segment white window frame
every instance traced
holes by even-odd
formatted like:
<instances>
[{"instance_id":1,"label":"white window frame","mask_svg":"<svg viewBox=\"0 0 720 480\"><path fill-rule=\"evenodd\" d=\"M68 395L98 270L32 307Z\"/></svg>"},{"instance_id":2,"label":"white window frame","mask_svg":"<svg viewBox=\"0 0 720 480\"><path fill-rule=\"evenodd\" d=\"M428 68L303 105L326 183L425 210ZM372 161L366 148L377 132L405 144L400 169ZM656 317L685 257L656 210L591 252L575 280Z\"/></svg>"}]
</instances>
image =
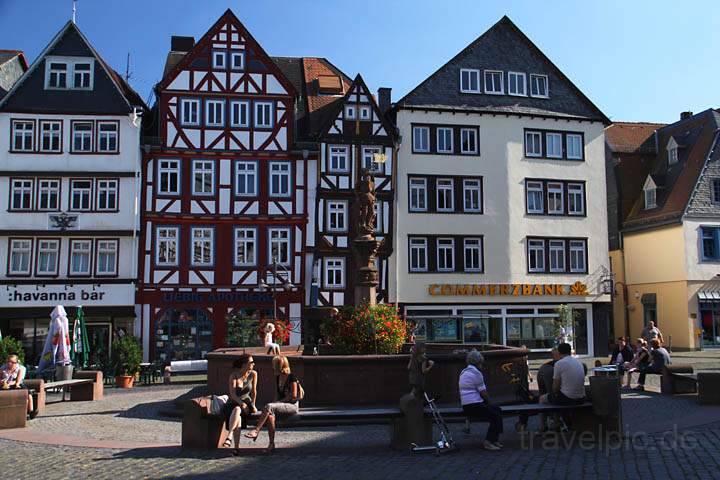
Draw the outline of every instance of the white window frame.
<instances>
[{"instance_id":1,"label":"white window frame","mask_svg":"<svg viewBox=\"0 0 720 480\"><path fill-rule=\"evenodd\" d=\"M57 211L60 207L60 179L38 179L38 200L37 202L38 210L43 211ZM42 203L43 196L46 196L48 202L48 206L43 206L43 201ZM54 202L51 204L50 200L53 198L54 194Z\"/></svg>"},{"instance_id":2,"label":"white window frame","mask_svg":"<svg viewBox=\"0 0 720 480\"><path fill-rule=\"evenodd\" d=\"M190 232L190 265L196 267L209 267L214 265L214 228L208 227L191 227ZM196 260L196 249L199 249L200 261ZM206 261L203 259L206 255L210 259Z\"/></svg>"},{"instance_id":3,"label":"white window frame","mask_svg":"<svg viewBox=\"0 0 720 480\"><path fill-rule=\"evenodd\" d=\"M541 181L526 181L526 196L527 214L540 214L544 213L545 209L545 196L543 182ZM532 208L532 203L535 203L530 201L531 197L531 193L533 194L535 199L539 198L540 202L540 209Z\"/></svg>"},{"instance_id":4,"label":"white window frame","mask_svg":"<svg viewBox=\"0 0 720 480\"><path fill-rule=\"evenodd\" d=\"M11 179L10 205L12 211L29 211L33 209L34 199L34 180L25 178ZM16 205L16 193L20 193L20 205ZM27 205L25 205L25 201L27 198Z\"/></svg>"},{"instance_id":5,"label":"white window frame","mask_svg":"<svg viewBox=\"0 0 720 480\"><path fill-rule=\"evenodd\" d=\"M508 71L508 95L515 96L527 96L526 73L522 72ZM512 78L515 78L516 87L515 91L512 90ZM522 89L518 89L517 86L522 86Z\"/></svg>"},{"instance_id":6,"label":"white window frame","mask_svg":"<svg viewBox=\"0 0 720 480\"><path fill-rule=\"evenodd\" d=\"M180 124L183 126L200 126L201 102L200 99L190 98L182 98L180 101ZM188 121L185 117L189 117Z\"/></svg>"},{"instance_id":7,"label":"white window frame","mask_svg":"<svg viewBox=\"0 0 720 480\"><path fill-rule=\"evenodd\" d=\"M268 162L268 167L269 173L268 177L269 185L269 197L277 197L288 198L292 196L293 187L292 182L292 166L291 162L281 161L276 161L272 162ZM283 184L283 178L286 178L287 184L287 191L283 192L281 188ZM278 188L281 190L275 190L273 186L273 181L276 177L278 180Z\"/></svg>"},{"instance_id":8,"label":"white window frame","mask_svg":"<svg viewBox=\"0 0 720 480\"><path fill-rule=\"evenodd\" d=\"M463 212L476 213L482 212L482 183L481 179L463 179ZM468 192L471 196L471 205L468 207ZM477 205L475 208L472 203L476 195Z\"/></svg>"},{"instance_id":9,"label":"white window frame","mask_svg":"<svg viewBox=\"0 0 720 480\"><path fill-rule=\"evenodd\" d=\"M101 211L117 211L119 203L119 181L116 179L98 179L97 182L95 196L96 206L96 210ZM105 202L101 201L103 192L105 195ZM110 200L111 198L114 199L111 205Z\"/></svg>"},{"instance_id":10,"label":"white window frame","mask_svg":"<svg viewBox=\"0 0 720 480\"><path fill-rule=\"evenodd\" d=\"M31 120L13 120L12 125L12 152L30 152L34 151L35 141L35 122ZM22 139L20 145L21 148L18 148L17 138L19 133ZM29 149L27 142L29 138ZM23 128L18 128L21 124ZM24 128L29 126L31 128Z\"/></svg>"},{"instance_id":11,"label":"white window frame","mask_svg":"<svg viewBox=\"0 0 720 480\"><path fill-rule=\"evenodd\" d=\"M560 182L547 182L546 187L546 198L547 214L552 215L563 215L565 212L565 191L564 184ZM560 207L559 209L555 208L551 208L554 202L550 198L555 199L559 194Z\"/></svg>"},{"instance_id":12,"label":"white window frame","mask_svg":"<svg viewBox=\"0 0 720 480\"><path fill-rule=\"evenodd\" d=\"M92 240L82 239L70 239L69 275L78 276L87 276L91 275L92 269L92 261L93 257L92 252ZM86 270L79 270L75 268L76 266L75 259L76 255L81 255L87 258ZM80 261L82 265L82 260L80 260Z\"/></svg>"},{"instance_id":13,"label":"white window frame","mask_svg":"<svg viewBox=\"0 0 720 480\"><path fill-rule=\"evenodd\" d=\"M257 128L272 128L274 124L274 103L267 101L255 101L254 104L254 113L253 117L254 119L254 126ZM263 122L259 122L259 119L262 117Z\"/></svg>"},{"instance_id":14,"label":"white window frame","mask_svg":"<svg viewBox=\"0 0 720 480\"><path fill-rule=\"evenodd\" d=\"M58 120L40 120L40 128L39 149L41 152L54 153L60 153L62 150L62 121ZM49 140L50 148L45 148L45 141L46 137ZM58 148L51 148L56 142ZM44 128L49 127L51 128Z\"/></svg>"},{"instance_id":15,"label":"white window frame","mask_svg":"<svg viewBox=\"0 0 720 480\"><path fill-rule=\"evenodd\" d=\"M462 154L477 154L479 151L478 144L478 130L475 128L460 128L460 138L461 142L460 145ZM468 143L473 143L471 144L475 147L471 149L465 149L465 142L467 136Z\"/></svg>"},{"instance_id":16,"label":"white window frame","mask_svg":"<svg viewBox=\"0 0 720 480\"><path fill-rule=\"evenodd\" d=\"M248 267L257 265L257 256L258 252L257 247L258 243L258 229L254 227L238 227L234 229L234 265L238 267ZM242 244L244 247L244 253L245 259L241 261L238 247Z\"/></svg>"},{"instance_id":17,"label":"white window frame","mask_svg":"<svg viewBox=\"0 0 720 480\"><path fill-rule=\"evenodd\" d=\"M71 179L70 182L69 194L70 206L70 211L91 211L93 208L93 183L92 179ZM89 187L79 187L75 185L80 182L84 182L89 184ZM80 202L76 208L75 203L76 193L78 193ZM87 197L87 207L82 206L82 200Z\"/></svg>"},{"instance_id":18,"label":"white window frame","mask_svg":"<svg viewBox=\"0 0 720 480\"><path fill-rule=\"evenodd\" d=\"M436 181L436 210L439 212L454 212L454 180L451 178L438 178ZM449 201L449 207L445 201L445 206L441 208L440 204L441 192L442 191L444 196L449 191ZM442 189L441 186L441 182L443 182ZM445 183L449 181L449 185Z\"/></svg>"},{"instance_id":19,"label":"white window frame","mask_svg":"<svg viewBox=\"0 0 720 480\"><path fill-rule=\"evenodd\" d=\"M258 169L258 161L253 161L237 160L235 163L235 195L241 197L256 197L258 194L258 182L259 178ZM244 193L240 192L240 185L244 185L246 190ZM248 177L250 177L251 175L252 183L248 182ZM251 187L252 192L250 192L248 187ZM251 166L253 168L247 168Z\"/></svg>"},{"instance_id":20,"label":"white window frame","mask_svg":"<svg viewBox=\"0 0 720 480\"><path fill-rule=\"evenodd\" d=\"M228 70L227 57L227 51L213 50L212 53L212 64L213 70ZM222 58L221 62L217 61Z\"/></svg>"},{"instance_id":21,"label":"white window frame","mask_svg":"<svg viewBox=\"0 0 720 480\"><path fill-rule=\"evenodd\" d=\"M580 134L572 134L568 133L570 134L566 134L566 154L568 159L582 160L584 157L583 152L584 148L583 143L583 136ZM579 149L575 152L576 147Z\"/></svg>"},{"instance_id":22,"label":"white window frame","mask_svg":"<svg viewBox=\"0 0 720 480\"><path fill-rule=\"evenodd\" d=\"M357 118L357 109L355 105L345 105L344 110L344 119L347 120L356 120Z\"/></svg>"},{"instance_id":23,"label":"white window frame","mask_svg":"<svg viewBox=\"0 0 720 480\"><path fill-rule=\"evenodd\" d=\"M192 170L191 187L192 195L197 196L215 196L215 160L195 159L192 162ZM210 176L210 191L198 190L196 180L199 175L201 178L201 184L205 185L206 176Z\"/></svg>"},{"instance_id":24,"label":"white window frame","mask_svg":"<svg viewBox=\"0 0 720 480\"><path fill-rule=\"evenodd\" d=\"M330 145L328 152L328 172L339 173L347 173L349 170L349 147L346 145Z\"/></svg>"},{"instance_id":25,"label":"white window frame","mask_svg":"<svg viewBox=\"0 0 720 480\"><path fill-rule=\"evenodd\" d=\"M119 251L119 242L115 239L101 239L97 241L96 264L96 276L112 276L117 275Z\"/></svg>"},{"instance_id":26,"label":"white window frame","mask_svg":"<svg viewBox=\"0 0 720 480\"><path fill-rule=\"evenodd\" d=\"M647 210L657 208L657 193L656 195L657 189L655 188L645 188L644 191L644 209Z\"/></svg>"},{"instance_id":27,"label":"white window frame","mask_svg":"<svg viewBox=\"0 0 720 480\"><path fill-rule=\"evenodd\" d=\"M464 271L469 272L482 272L484 267L483 263L483 239L480 237L463 238L463 259ZM471 263L473 262L473 251L477 256L477 266L468 264L468 260L470 259ZM467 257L470 252L470 258Z\"/></svg>"},{"instance_id":28,"label":"white window frame","mask_svg":"<svg viewBox=\"0 0 720 480\"><path fill-rule=\"evenodd\" d=\"M535 74L530 74L530 96L537 98L549 98L549 81L547 75ZM534 93L535 89L535 84L534 80L541 78L544 79L545 90L545 94L539 94L539 88L537 93Z\"/></svg>"},{"instance_id":29,"label":"white window frame","mask_svg":"<svg viewBox=\"0 0 720 480\"><path fill-rule=\"evenodd\" d=\"M57 275L59 262L60 250L60 239L38 238L37 241L36 274L39 276L52 276ZM47 260L53 260L52 265L50 265L49 261L43 261L44 255Z\"/></svg>"},{"instance_id":30,"label":"white window frame","mask_svg":"<svg viewBox=\"0 0 720 480\"><path fill-rule=\"evenodd\" d=\"M180 232L178 227L163 226L161 227L156 227L155 236L155 266L170 267L179 265L179 240ZM161 251L163 245L167 245L166 250L168 254L166 260L161 260ZM174 247L174 259L170 260L170 246Z\"/></svg>"},{"instance_id":31,"label":"white window frame","mask_svg":"<svg viewBox=\"0 0 720 480\"><path fill-rule=\"evenodd\" d=\"M548 253L549 271L552 273L560 273L566 271L566 244L565 240L559 239L548 239L547 243Z\"/></svg>"},{"instance_id":32,"label":"white window frame","mask_svg":"<svg viewBox=\"0 0 720 480\"><path fill-rule=\"evenodd\" d=\"M268 263L277 262L277 264L287 267L291 265L292 256L291 232L290 228L280 227L273 227L268 229ZM278 249L281 255L283 255L282 246L286 244L286 251L287 259L277 258L273 258L273 244L278 243ZM276 238L275 234L285 234Z\"/></svg>"},{"instance_id":33,"label":"white window frame","mask_svg":"<svg viewBox=\"0 0 720 480\"><path fill-rule=\"evenodd\" d=\"M528 271L532 273L545 272L545 241L541 239L527 239L527 253ZM531 257L537 261L535 267L532 267ZM541 262L539 266L537 260Z\"/></svg>"},{"instance_id":34,"label":"white window frame","mask_svg":"<svg viewBox=\"0 0 720 480\"><path fill-rule=\"evenodd\" d=\"M525 157L542 157L543 153L543 137L542 132L538 131L525 131ZM535 151L535 142L539 148L539 151ZM532 150L528 147L533 147Z\"/></svg>"},{"instance_id":35,"label":"white window frame","mask_svg":"<svg viewBox=\"0 0 720 480\"><path fill-rule=\"evenodd\" d=\"M675 147L669 148L667 149L668 155L668 165L673 165L677 163L678 163L678 148L676 145Z\"/></svg>"},{"instance_id":36,"label":"white window frame","mask_svg":"<svg viewBox=\"0 0 720 480\"><path fill-rule=\"evenodd\" d=\"M117 153L119 150L119 124L116 122L97 122L98 138L98 152L107 153ZM107 127L109 126L113 127L113 130L103 130L103 127ZM114 148L109 148L113 140L114 142ZM107 147L103 148L103 140L106 144Z\"/></svg>"},{"instance_id":37,"label":"white window frame","mask_svg":"<svg viewBox=\"0 0 720 480\"><path fill-rule=\"evenodd\" d=\"M205 100L205 126L210 127L224 127L225 115L224 109L225 105L225 100L212 100ZM211 113L213 114L212 117L211 119Z\"/></svg>"},{"instance_id":38,"label":"white window frame","mask_svg":"<svg viewBox=\"0 0 720 480\"><path fill-rule=\"evenodd\" d=\"M438 237L436 245L436 264L438 272L451 272L455 270L455 239L451 237ZM441 266L441 257L443 260L444 266ZM449 258L447 255L449 251ZM447 263L449 259L449 266Z\"/></svg>"},{"instance_id":39,"label":"white window frame","mask_svg":"<svg viewBox=\"0 0 720 480\"><path fill-rule=\"evenodd\" d=\"M426 237L409 237L409 246L408 265L411 272L428 272L428 241ZM413 262L414 258L417 258L418 264L413 267ZM423 266L419 264L423 262Z\"/></svg>"},{"instance_id":40,"label":"white window frame","mask_svg":"<svg viewBox=\"0 0 720 480\"><path fill-rule=\"evenodd\" d=\"M45 57L45 83L44 88L47 90L64 90L70 88L70 81L72 77L69 74L71 62L64 60L56 59L52 57ZM64 86L50 84L53 73L59 81L60 76L64 76ZM52 64L61 64L65 66L65 69L52 68Z\"/></svg>"},{"instance_id":41,"label":"white window frame","mask_svg":"<svg viewBox=\"0 0 720 480\"><path fill-rule=\"evenodd\" d=\"M8 273L11 275L30 275L32 270L33 250L33 239L10 239L9 252ZM20 255L26 258L26 268L21 270L12 268L16 265L15 256ZM25 263L23 258L18 261L20 266Z\"/></svg>"},{"instance_id":42,"label":"white window frame","mask_svg":"<svg viewBox=\"0 0 720 480\"><path fill-rule=\"evenodd\" d=\"M73 121L71 124L71 153L84 153L93 152L94 143L95 127L93 121ZM90 126L90 130L77 130L78 125ZM80 139L81 148L77 148L76 141L76 137Z\"/></svg>"},{"instance_id":43,"label":"white window frame","mask_svg":"<svg viewBox=\"0 0 720 480\"><path fill-rule=\"evenodd\" d=\"M587 245L585 240L569 240L569 255L570 259L569 270L573 273L584 273L588 271L587 262ZM580 269L578 266L573 267L573 263L579 259L583 261Z\"/></svg>"},{"instance_id":44,"label":"white window frame","mask_svg":"<svg viewBox=\"0 0 720 480\"><path fill-rule=\"evenodd\" d=\"M546 158L563 158L563 134L556 132L545 132L545 136ZM554 152L556 151L551 151L551 146L559 145L559 153Z\"/></svg>"},{"instance_id":45,"label":"white window frame","mask_svg":"<svg viewBox=\"0 0 720 480\"><path fill-rule=\"evenodd\" d=\"M380 146L366 146L362 148L361 168L366 168L372 173L382 173L383 169L383 164L375 162L375 154L382 154L384 149Z\"/></svg>"},{"instance_id":46,"label":"white window frame","mask_svg":"<svg viewBox=\"0 0 720 480\"><path fill-rule=\"evenodd\" d=\"M410 177L408 181L409 185L409 212L428 212L428 190L427 185L428 181L427 178L414 177ZM422 202L422 206L420 206L419 202ZM418 202L415 202L416 198Z\"/></svg>"},{"instance_id":47,"label":"white window frame","mask_svg":"<svg viewBox=\"0 0 720 480\"><path fill-rule=\"evenodd\" d=\"M568 215L574 215L581 216L585 215L585 184L581 183L567 183L567 203ZM573 198L575 199L579 209L573 209Z\"/></svg>"},{"instance_id":48,"label":"white window frame","mask_svg":"<svg viewBox=\"0 0 720 480\"><path fill-rule=\"evenodd\" d=\"M245 68L245 56L244 52L230 52L230 61L229 66L230 70L235 71L243 71ZM239 66L237 66L235 60L236 58L240 58Z\"/></svg>"},{"instance_id":49,"label":"white window frame","mask_svg":"<svg viewBox=\"0 0 720 480\"><path fill-rule=\"evenodd\" d=\"M250 124L250 102L246 100L234 100L230 102L230 126L233 127L247 128ZM243 109L245 114L245 122L242 121L243 113ZM237 115L236 112L236 106L237 108Z\"/></svg>"},{"instance_id":50,"label":"white window frame","mask_svg":"<svg viewBox=\"0 0 720 480\"><path fill-rule=\"evenodd\" d=\"M361 105L359 110L360 116L360 120L370 120L371 118L371 110L370 106L365 105Z\"/></svg>"},{"instance_id":51,"label":"white window frame","mask_svg":"<svg viewBox=\"0 0 720 480\"><path fill-rule=\"evenodd\" d=\"M157 160L158 162L158 179L156 187L157 189L157 193L161 195L179 195L181 190L181 176L180 161L176 159L166 159L162 158ZM174 175L176 179L176 186L175 190L165 189L162 188L163 184L163 176L167 176L168 179L167 184L169 188L171 184L170 180Z\"/></svg>"},{"instance_id":52,"label":"white window frame","mask_svg":"<svg viewBox=\"0 0 720 480\"><path fill-rule=\"evenodd\" d=\"M484 93L492 95L504 95L504 72L500 70L484 70L483 75ZM499 78L500 82L499 90L497 90L495 83L495 79ZM492 89L488 88L488 79L492 79Z\"/></svg>"},{"instance_id":53,"label":"white window frame","mask_svg":"<svg viewBox=\"0 0 720 480\"><path fill-rule=\"evenodd\" d=\"M92 90L94 86L94 65L95 59L91 57L65 57L49 56L45 58L45 68L44 90ZM52 85L50 80L53 74L58 78L63 75L65 82L64 86ZM76 82L76 73L79 73L83 78L87 78L88 82L88 86L80 86L80 82ZM76 65L88 64L90 69L84 70L76 71ZM63 64L66 68L60 69L52 68L52 64Z\"/></svg>"},{"instance_id":54,"label":"white window frame","mask_svg":"<svg viewBox=\"0 0 720 480\"><path fill-rule=\"evenodd\" d=\"M326 202L326 230L329 232L347 232L348 228L348 201L328 200Z\"/></svg>"},{"instance_id":55,"label":"white window frame","mask_svg":"<svg viewBox=\"0 0 720 480\"><path fill-rule=\"evenodd\" d=\"M94 59L89 58L86 60L80 60L72 62L72 89L77 90L93 90L94 70ZM88 70L77 70L78 65L88 65ZM88 86L82 86L83 79L87 79ZM78 75L80 75L80 82L78 82Z\"/></svg>"},{"instance_id":56,"label":"white window frame","mask_svg":"<svg viewBox=\"0 0 720 480\"><path fill-rule=\"evenodd\" d=\"M325 288L332 289L341 289L345 288L345 258L339 257L325 257L323 260L323 283ZM330 281L330 272L332 271L333 282ZM339 275L339 282L338 280Z\"/></svg>"},{"instance_id":57,"label":"white window frame","mask_svg":"<svg viewBox=\"0 0 720 480\"><path fill-rule=\"evenodd\" d=\"M436 149L437 153L450 153L450 154L454 152L454 129L451 127L438 127L436 130ZM444 148L441 148L441 136L443 140L443 144ZM449 146L447 141L449 137ZM449 136L447 135L449 131Z\"/></svg>"},{"instance_id":58,"label":"white window frame","mask_svg":"<svg viewBox=\"0 0 720 480\"><path fill-rule=\"evenodd\" d=\"M480 80L481 75L479 69L470 69L464 68L460 70L460 93L472 93L477 94L481 93ZM473 89L472 86L472 78L473 74L475 77L475 81L477 88ZM464 80L468 80L464 86Z\"/></svg>"},{"instance_id":59,"label":"white window frame","mask_svg":"<svg viewBox=\"0 0 720 480\"><path fill-rule=\"evenodd\" d=\"M426 126L413 126L413 153L426 153L430 152L430 143L429 138L430 132L430 128Z\"/></svg>"}]
</instances>

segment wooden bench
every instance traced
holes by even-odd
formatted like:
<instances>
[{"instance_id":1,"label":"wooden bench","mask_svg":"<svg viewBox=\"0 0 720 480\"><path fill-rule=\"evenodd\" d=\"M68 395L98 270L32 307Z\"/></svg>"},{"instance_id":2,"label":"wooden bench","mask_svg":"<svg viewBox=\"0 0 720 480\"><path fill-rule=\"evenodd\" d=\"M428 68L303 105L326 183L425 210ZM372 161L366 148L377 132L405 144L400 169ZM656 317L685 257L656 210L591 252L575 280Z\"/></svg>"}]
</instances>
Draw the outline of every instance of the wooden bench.
<instances>
[{"instance_id":1,"label":"wooden bench","mask_svg":"<svg viewBox=\"0 0 720 480\"><path fill-rule=\"evenodd\" d=\"M70 401L92 401L101 400L104 394L103 379L103 375L101 371L77 371L73 373L74 379L44 383L44 390L62 390L63 394L62 400L65 401L66 389L70 388Z\"/></svg>"}]
</instances>

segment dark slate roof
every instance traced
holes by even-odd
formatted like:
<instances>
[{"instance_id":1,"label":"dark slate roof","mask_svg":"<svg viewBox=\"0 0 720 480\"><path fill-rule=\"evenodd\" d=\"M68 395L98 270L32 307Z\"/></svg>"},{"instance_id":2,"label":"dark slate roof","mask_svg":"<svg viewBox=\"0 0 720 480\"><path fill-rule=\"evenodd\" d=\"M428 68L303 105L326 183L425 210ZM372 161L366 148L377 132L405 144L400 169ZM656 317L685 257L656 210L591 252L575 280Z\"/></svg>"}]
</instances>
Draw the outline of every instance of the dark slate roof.
<instances>
[{"instance_id":1,"label":"dark slate roof","mask_svg":"<svg viewBox=\"0 0 720 480\"><path fill-rule=\"evenodd\" d=\"M610 123L608 119L540 50L508 17L504 17L395 104L397 108L419 107L468 111L504 113L586 119ZM548 75L549 99L515 96L459 93L460 68L490 69L494 70L526 72L529 92L529 73Z\"/></svg>"},{"instance_id":2,"label":"dark slate roof","mask_svg":"<svg viewBox=\"0 0 720 480\"><path fill-rule=\"evenodd\" d=\"M105 63L74 23L68 22L56 36L0 103L0 110L16 112L96 114L125 114L131 112L134 107L147 108L142 100L124 80ZM44 90L45 57L54 55L68 56L91 57L95 59L93 77L94 88L90 91L82 90Z\"/></svg>"},{"instance_id":3,"label":"dark slate roof","mask_svg":"<svg viewBox=\"0 0 720 480\"><path fill-rule=\"evenodd\" d=\"M657 130L657 151L649 174L657 186L657 208L644 210L644 193L641 185L639 190L635 192L635 202L623 225L623 230L636 230L681 220L714 143L720 127L720 114L710 109ZM678 162L673 165L668 165L667 145L672 137L680 144L678 151Z\"/></svg>"}]
</instances>

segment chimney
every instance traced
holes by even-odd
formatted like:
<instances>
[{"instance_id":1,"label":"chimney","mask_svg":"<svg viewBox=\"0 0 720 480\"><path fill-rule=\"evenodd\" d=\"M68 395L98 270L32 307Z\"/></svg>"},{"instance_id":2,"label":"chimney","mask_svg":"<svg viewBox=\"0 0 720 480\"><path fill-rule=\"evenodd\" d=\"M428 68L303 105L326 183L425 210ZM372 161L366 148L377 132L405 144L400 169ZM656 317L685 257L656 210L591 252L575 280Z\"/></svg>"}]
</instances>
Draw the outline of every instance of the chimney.
<instances>
[{"instance_id":1,"label":"chimney","mask_svg":"<svg viewBox=\"0 0 720 480\"><path fill-rule=\"evenodd\" d=\"M680 115L680 120L683 120L691 117L692 115L693 117L693 112L691 111L682 111Z\"/></svg>"},{"instance_id":2,"label":"chimney","mask_svg":"<svg viewBox=\"0 0 720 480\"><path fill-rule=\"evenodd\" d=\"M188 52L194 47L195 41L194 37L180 36L171 36L171 51L178 52Z\"/></svg>"},{"instance_id":3,"label":"chimney","mask_svg":"<svg viewBox=\"0 0 720 480\"><path fill-rule=\"evenodd\" d=\"M391 105L391 88L385 87L380 87L378 90L378 105L380 110L383 114L387 112Z\"/></svg>"}]
</instances>

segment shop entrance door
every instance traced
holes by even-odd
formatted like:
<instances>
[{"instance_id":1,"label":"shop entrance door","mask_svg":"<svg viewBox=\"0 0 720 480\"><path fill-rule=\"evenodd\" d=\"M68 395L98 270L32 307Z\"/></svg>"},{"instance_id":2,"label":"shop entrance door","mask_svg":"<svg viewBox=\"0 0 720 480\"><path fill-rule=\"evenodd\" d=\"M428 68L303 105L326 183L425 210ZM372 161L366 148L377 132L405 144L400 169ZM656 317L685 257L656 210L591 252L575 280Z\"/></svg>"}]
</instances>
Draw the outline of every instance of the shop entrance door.
<instances>
[{"instance_id":1,"label":"shop entrance door","mask_svg":"<svg viewBox=\"0 0 720 480\"><path fill-rule=\"evenodd\" d=\"M112 327L110 323L86 323L89 346L89 361L90 365L107 365L110 357L111 351Z\"/></svg>"},{"instance_id":2,"label":"shop entrance door","mask_svg":"<svg viewBox=\"0 0 720 480\"><path fill-rule=\"evenodd\" d=\"M704 302L700 304L700 318L702 333L702 347L720 347L720 303L712 302Z\"/></svg>"}]
</instances>

